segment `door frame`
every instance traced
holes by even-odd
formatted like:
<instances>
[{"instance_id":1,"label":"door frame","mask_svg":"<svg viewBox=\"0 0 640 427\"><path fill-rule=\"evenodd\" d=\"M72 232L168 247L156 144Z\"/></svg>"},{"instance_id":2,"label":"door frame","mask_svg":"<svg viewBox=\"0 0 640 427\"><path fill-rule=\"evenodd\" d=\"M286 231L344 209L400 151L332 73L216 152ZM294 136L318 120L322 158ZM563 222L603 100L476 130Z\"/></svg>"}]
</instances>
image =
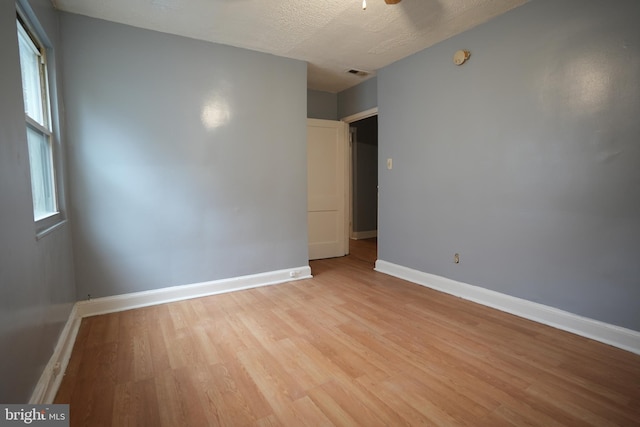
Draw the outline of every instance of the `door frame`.
<instances>
[{"instance_id":1,"label":"door frame","mask_svg":"<svg viewBox=\"0 0 640 427\"><path fill-rule=\"evenodd\" d=\"M347 217L349 227L348 232L349 240L353 237L353 219L354 212L353 205L354 183L353 178L354 174L353 165L353 141L350 139L352 134L350 130L348 143L349 145L347 162L348 174L348 183L347 190L349 194L348 197L348 219ZM344 117L339 120L342 121L349 125L354 122L374 116L378 115L378 106L370 109Z\"/></svg>"},{"instance_id":2,"label":"door frame","mask_svg":"<svg viewBox=\"0 0 640 427\"><path fill-rule=\"evenodd\" d=\"M349 139L348 143L349 145L347 162L348 162L348 216L347 220L349 225L349 238L354 239L353 224L354 217L357 215L356 205L357 207L357 199L355 189L357 185L357 180L356 178L357 170L354 166L357 162L357 142L357 132L357 128L349 126Z\"/></svg>"},{"instance_id":3,"label":"door frame","mask_svg":"<svg viewBox=\"0 0 640 427\"><path fill-rule=\"evenodd\" d=\"M369 109L362 112L347 116L340 119L340 120L345 122L349 124L354 122L357 121L377 115L378 115L378 107L374 107L374 108Z\"/></svg>"}]
</instances>

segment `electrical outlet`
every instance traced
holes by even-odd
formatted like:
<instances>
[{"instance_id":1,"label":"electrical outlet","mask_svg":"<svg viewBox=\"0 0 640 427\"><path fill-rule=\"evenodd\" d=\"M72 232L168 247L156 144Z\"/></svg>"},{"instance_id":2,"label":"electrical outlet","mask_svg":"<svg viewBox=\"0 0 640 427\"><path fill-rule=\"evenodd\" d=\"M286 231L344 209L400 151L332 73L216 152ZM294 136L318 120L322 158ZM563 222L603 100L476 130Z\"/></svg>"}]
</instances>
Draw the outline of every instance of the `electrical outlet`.
<instances>
[{"instance_id":1,"label":"electrical outlet","mask_svg":"<svg viewBox=\"0 0 640 427\"><path fill-rule=\"evenodd\" d=\"M460 260L460 255L457 253L455 253L454 256L454 262L455 264L459 264Z\"/></svg>"}]
</instances>

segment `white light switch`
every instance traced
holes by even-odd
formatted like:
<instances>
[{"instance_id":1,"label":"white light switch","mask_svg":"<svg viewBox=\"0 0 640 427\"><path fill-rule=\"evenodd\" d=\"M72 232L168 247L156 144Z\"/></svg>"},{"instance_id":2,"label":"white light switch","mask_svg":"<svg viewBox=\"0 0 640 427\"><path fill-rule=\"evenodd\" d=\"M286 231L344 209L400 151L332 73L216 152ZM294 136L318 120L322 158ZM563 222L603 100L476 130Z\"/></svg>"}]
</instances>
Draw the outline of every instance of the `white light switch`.
<instances>
[{"instance_id":1,"label":"white light switch","mask_svg":"<svg viewBox=\"0 0 640 427\"><path fill-rule=\"evenodd\" d=\"M390 170L392 169L393 165L393 163L392 158L388 158L387 161L387 169Z\"/></svg>"}]
</instances>

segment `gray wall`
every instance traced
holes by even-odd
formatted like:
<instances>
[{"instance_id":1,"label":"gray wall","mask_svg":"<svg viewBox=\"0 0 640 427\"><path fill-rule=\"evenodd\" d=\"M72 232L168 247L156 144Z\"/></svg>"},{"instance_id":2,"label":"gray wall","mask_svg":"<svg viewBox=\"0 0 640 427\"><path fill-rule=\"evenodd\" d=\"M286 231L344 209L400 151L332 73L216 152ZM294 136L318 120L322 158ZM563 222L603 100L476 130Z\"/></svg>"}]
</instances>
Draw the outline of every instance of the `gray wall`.
<instances>
[{"instance_id":1,"label":"gray wall","mask_svg":"<svg viewBox=\"0 0 640 427\"><path fill-rule=\"evenodd\" d=\"M342 119L351 115L359 113L374 108L378 106L377 91L377 77L372 77L357 85L338 93L338 118Z\"/></svg>"},{"instance_id":2,"label":"gray wall","mask_svg":"<svg viewBox=\"0 0 640 427\"><path fill-rule=\"evenodd\" d=\"M595 319L640 331L640 32L637 21L640 5L637 1L619 1L575 0L535 0L483 25L398 62L378 72L380 204L379 219L379 259L531 300ZM452 63L452 54L459 49L471 50L470 62L458 68ZM394 170L386 171L384 159L393 158ZM461 254L461 264L452 263L455 251Z\"/></svg>"},{"instance_id":3,"label":"gray wall","mask_svg":"<svg viewBox=\"0 0 640 427\"><path fill-rule=\"evenodd\" d=\"M0 403L24 403L28 400L43 369L51 356L59 335L69 315L75 296L70 230L67 223L37 241L33 214L23 102L22 98L15 9L14 1L2 1L0 5L0 114L0 346ZM58 16L48 0L30 0L33 10L49 39L50 47L58 48ZM60 53L56 50L49 53L49 62L55 64L55 54ZM56 92L57 81L52 77L52 94ZM57 110L57 104L52 107Z\"/></svg>"},{"instance_id":4,"label":"gray wall","mask_svg":"<svg viewBox=\"0 0 640 427\"><path fill-rule=\"evenodd\" d=\"M331 120L338 120L337 105L337 94L326 92L307 89L307 117L309 118Z\"/></svg>"},{"instance_id":5,"label":"gray wall","mask_svg":"<svg viewBox=\"0 0 640 427\"><path fill-rule=\"evenodd\" d=\"M353 160L353 225L353 231L360 232L377 230L377 221L378 151L378 136L377 115L349 124L357 129Z\"/></svg>"},{"instance_id":6,"label":"gray wall","mask_svg":"<svg viewBox=\"0 0 640 427\"><path fill-rule=\"evenodd\" d=\"M62 14L62 33L64 45L65 97L69 120L69 157L74 221L74 242L78 298L106 296L232 277L307 265L306 174L306 63L68 14Z\"/></svg>"},{"instance_id":7,"label":"gray wall","mask_svg":"<svg viewBox=\"0 0 640 427\"><path fill-rule=\"evenodd\" d=\"M377 106L377 77L373 77L357 85L335 94L326 92L311 90L307 90L307 116L310 118L333 120L339 120L348 116L368 110Z\"/></svg>"}]
</instances>

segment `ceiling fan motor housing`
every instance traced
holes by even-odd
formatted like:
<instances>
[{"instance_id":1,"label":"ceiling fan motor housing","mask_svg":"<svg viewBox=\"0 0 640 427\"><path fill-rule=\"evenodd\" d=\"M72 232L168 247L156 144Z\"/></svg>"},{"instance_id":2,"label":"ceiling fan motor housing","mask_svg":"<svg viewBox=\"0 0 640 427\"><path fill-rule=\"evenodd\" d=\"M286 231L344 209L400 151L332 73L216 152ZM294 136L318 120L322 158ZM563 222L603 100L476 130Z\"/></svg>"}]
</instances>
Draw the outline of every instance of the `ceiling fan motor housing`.
<instances>
[{"instance_id":1,"label":"ceiling fan motor housing","mask_svg":"<svg viewBox=\"0 0 640 427\"><path fill-rule=\"evenodd\" d=\"M396 4L400 2L402 0L385 0L385 3L388 4Z\"/></svg>"}]
</instances>

